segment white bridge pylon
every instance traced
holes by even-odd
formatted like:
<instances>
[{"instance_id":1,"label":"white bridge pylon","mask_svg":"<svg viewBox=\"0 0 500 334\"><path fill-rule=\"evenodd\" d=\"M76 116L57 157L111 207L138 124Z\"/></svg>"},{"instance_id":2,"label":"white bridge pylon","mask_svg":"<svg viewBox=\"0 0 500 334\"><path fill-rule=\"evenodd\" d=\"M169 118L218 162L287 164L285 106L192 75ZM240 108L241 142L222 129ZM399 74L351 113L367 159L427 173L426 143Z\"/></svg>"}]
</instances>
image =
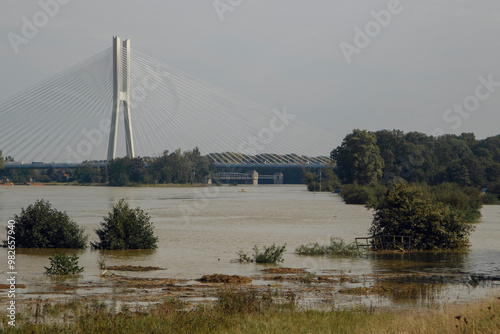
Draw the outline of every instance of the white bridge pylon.
<instances>
[{"instance_id":1,"label":"white bridge pylon","mask_svg":"<svg viewBox=\"0 0 500 334\"><path fill-rule=\"evenodd\" d=\"M124 106L123 110L124 114L125 131L126 151L127 156L131 158L135 157L133 142L133 137L130 110L130 73L131 69L130 58L130 39L123 40L123 49L118 36L113 36L113 107L110 128L109 144L108 149L107 160L110 161L116 158L116 145L120 106L122 101Z\"/></svg>"},{"instance_id":2,"label":"white bridge pylon","mask_svg":"<svg viewBox=\"0 0 500 334\"><path fill-rule=\"evenodd\" d=\"M298 120L294 110L287 111L286 106L275 108L266 107L170 66L130 47L131 41L113 37L113 46L66 69L41 82L22 91L0 102L0 148L4 156L10 156L17 162L27 164L34 162L59 163L103 162L124 156L157 157L176 150L188 151L197 147L203 155L211 153L217 163L234 164L250 162L292 164L298 161L302 163L312 163L310 157L327 156L338 141L334 134L320 130Z\"/></svg>"}]
</instances>

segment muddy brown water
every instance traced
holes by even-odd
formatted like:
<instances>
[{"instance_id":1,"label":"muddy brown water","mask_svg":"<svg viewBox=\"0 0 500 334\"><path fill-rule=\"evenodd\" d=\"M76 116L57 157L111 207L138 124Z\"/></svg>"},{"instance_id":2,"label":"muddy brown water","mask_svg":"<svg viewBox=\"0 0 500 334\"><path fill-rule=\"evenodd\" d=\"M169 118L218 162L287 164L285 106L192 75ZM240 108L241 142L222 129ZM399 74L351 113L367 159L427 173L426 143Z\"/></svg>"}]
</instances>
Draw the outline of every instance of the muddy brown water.
<instances>
[{"instance_id":1,"label":"muddy brown water","mask_svg":"<svg viewBox=\"0 0 500 334\"><path fill-rule=\"evenodd\" d=\"M282 267L303 268L312 273L347 273L352 275L403 274L411 273L480 275L491 278L500 277L500 206L483 206L482 219L471 236L472 249L466 254L379 254L353 258L336 258L299 256L292 253L297 246L314 242L329 243L329 237L340 237L351 243L355 237L367 236L373 213L362 206L344 204L337 194L307 192L304 186L260 186L241 185L236 187L186 187L164 188L149 187L135 188L48 186L37 187L19 186L0 188L0 221L2 226L23 208L41 198L50 201L53 207L66 212L80 225L85 227L90 241L98 239L94 231L103 217L119 199L123 198L134 207L138 206L150 214L159 240L159 249L152 251L105 251L107 265L156 266L167 270L128 274L131 276L186 279L190 281L207 274L220 273L230 275L258 276L270 265L232 263L240 249L251 254L254 245L288 244ZM42 292L49 287L53 279L43 274L53 250L16 249L16 267L18 283L27 285L25 292ZM80 264L85 270L77 282L95 282L100 280L98 261L101 252L88 249L78 251ZM492 285L497 294L498 281L493 280L488 289L456 287L446 289L447 299L472 298L490 294ZM3 281L6 281L7 249L0 247L0 255ZM266 284L255 280L253 284Z\"/></svg>"}]
</instances>

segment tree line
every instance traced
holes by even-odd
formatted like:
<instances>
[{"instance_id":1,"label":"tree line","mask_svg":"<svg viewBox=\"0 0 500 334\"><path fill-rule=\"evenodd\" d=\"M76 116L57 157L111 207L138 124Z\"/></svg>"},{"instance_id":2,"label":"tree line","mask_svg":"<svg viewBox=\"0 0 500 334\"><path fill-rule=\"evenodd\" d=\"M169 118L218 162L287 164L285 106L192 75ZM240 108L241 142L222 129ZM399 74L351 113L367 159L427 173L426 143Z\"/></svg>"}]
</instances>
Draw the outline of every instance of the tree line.
<instances>
[{"instance_id":1,"label":"tree line","mask_svg":"<svg viewBox=\"0 0 500 334\"><path fill-rule=\"evenodd\" d=\"M417 132L411 132L405 133L400 130L382 130L373 132L356 129L345 137L341 145L332 150L330 157L336 166L330 171L323 171L322 175L325 186L338 187L342 184L355 184L363 186L377 184L389 187L394 181L401 180L434 186L444 183L454 183L461 187L486 188L488 193L500 196L500 135L494 136L479 140L471 133L464 133L457 135L430 136ZM319 190L315 182L319 181L317 175L306 175L306 180L311 190Z\"/></svg>"},{"instance_id":2,"label":"tree line","mask_svg":"<svg viewBox=\"0 0 500 334\"><path fill-rule=\"evenodd\" d=\"M382 130L374 132L356 129L351 134L347 135L342 144L331 152L331 157L337 164L337 174L343 183L352 183L356 182L363 185L378 181L387 184L396 179L403 179L409 182L424 183L431 185L435 185L445 182L455 183L461 186L469 186L499 190L500 184L500 135L477 140L473 133L463 133L459 135L443 135L438 137L430 136L417 132L405 133L399 130Z\"/></svg>"},{"instance_id":3,"label":"tree line","mask_svg":"<svg viewBox=\"0 0 500 334\"><path fill-rule=\"evenodd\" d=\"M191 151L187 151L183 152L179 149L171 153L167 151L160 157L151 159L135 158L124 158L116 159L108 163L107 172L108 184L112 186L120 186L137 183L141 184L168 183L178 183L183 184L192 183L202 183L209 174L215 170L215 164L207 157L202 155L197 147Z\"/></svg>"},{"instance_id":4,"label":"tree line","mask_svg":"<svg viewBox=\"0 0 500 334\"><path fill-rule=\"evenodd\" d=\"M0 161L0 176L8 178L12 182L16 183L39 182L77 182L81 184L98 183L114 186L120 186L136 184L177 183L181 184L190 183L200 183L215 170L215 164L206 156L202 156L198 148L183 152L179 149L173 152L165 151L161 157L154 157L118 158L109 162L106 168L93 167L90 163L77 168L64 170L51 168L43 169L3 169Z\"/></svg>"}]
</instances>

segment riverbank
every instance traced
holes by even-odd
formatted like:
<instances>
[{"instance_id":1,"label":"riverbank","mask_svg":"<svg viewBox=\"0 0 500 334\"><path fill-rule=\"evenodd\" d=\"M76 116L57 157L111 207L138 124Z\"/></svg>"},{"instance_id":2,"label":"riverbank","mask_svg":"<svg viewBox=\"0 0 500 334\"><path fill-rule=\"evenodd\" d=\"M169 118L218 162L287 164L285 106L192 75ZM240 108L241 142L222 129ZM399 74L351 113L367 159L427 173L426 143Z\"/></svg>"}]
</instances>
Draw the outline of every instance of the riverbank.
<instances>
[{"instance_id":1,"label":"riverbank","mask_svg":"<svg viewBox=\"0 0 500 334\"><path fill-rule=\"evenodd\" d=\"M3 312L1 326L6 333L188 333L371 333L423 333L427 334L460 333L500 333L500 297L489 298L479 302L463 304L452 304L440 309L400 310L396 308L380 311L368 308L345 310L332 309L324 311L316 310L302 310L297 308L294 294L285 295L278 291L262 295L258 295L251 290L240 291L228 288L218 290L216 300L210 305L195 306L191 303L174 298L166 298L146 310L139 307L135 312L124 306L116 310L97 300L70 301L58 303L53 303L36 299L16 313L16 327L9 326Z\"/></svg>"}]
</instances>

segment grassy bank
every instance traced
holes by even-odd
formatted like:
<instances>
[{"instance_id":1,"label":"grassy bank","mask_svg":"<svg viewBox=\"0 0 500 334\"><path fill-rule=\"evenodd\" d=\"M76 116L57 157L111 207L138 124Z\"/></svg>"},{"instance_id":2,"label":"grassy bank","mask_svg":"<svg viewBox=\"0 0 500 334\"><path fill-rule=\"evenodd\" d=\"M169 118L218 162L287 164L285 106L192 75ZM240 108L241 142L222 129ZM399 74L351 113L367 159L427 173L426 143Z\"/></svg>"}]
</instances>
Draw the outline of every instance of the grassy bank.
<instances>
[{"instance_id":1,"label":"grassy bank","mask_svg":"<svg viewBox=\"0 0 500 334\"><path fill-rule=\"evenodd\" d=\"M215 305L190 307L189 305L174 299L168 300L148 310L132 312L125 307L118 313L110 312L105 304L95 302L87 304L79 302L70 302L63 304L52 304L39 302L31 305L17 315L17 325L15 329L7 325L7 317L3 314L3 327L6 333L237 333L424 333L500 333L500 302L498 298L476 303L448 306L440 310L429 309L418 311L375 312L365 309L322 311L307 311L295 309L294 295L258 295L252 291L238 292L231 290L222 290Z\"/></svg>"}]
</instances>

